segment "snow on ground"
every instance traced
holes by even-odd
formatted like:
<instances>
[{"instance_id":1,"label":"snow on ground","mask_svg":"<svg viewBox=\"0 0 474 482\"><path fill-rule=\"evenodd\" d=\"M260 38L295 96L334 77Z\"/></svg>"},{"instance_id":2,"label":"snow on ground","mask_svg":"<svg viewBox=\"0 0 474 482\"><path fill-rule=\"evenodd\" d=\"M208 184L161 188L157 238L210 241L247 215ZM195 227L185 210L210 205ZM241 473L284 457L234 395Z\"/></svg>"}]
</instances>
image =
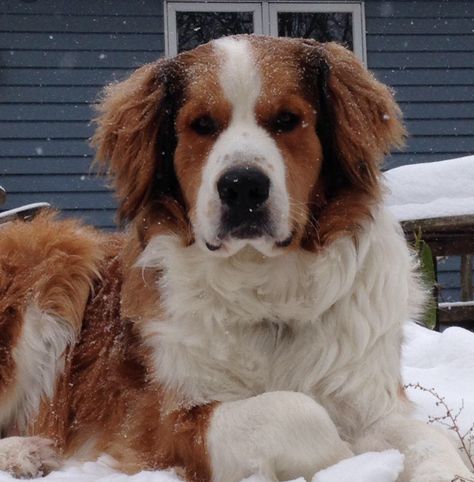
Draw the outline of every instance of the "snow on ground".
<instances>
[{"instance_id":1,"label":"snow on ground","mask_svg":"<svg viewBox=\"0 0 474 482\"><path fill-rule=\"evenodd\" d=\"M405 340L403 352L403 377L406 384L419 384L426 389L434 389L454 412L464 407L459 417L461 428L466 432L474 422L474 385L473 381L474 361L474 333L458 328L450 328L440 334L413 324L407 324L405 331ZM385 176L390 193L385 201L398 219L402 220L474 213L474 156L439 162L405 166L386 172ZM403 457L396 449L383 452L363 454L341 462L315 475L313 482L394 482L402 469ZM49 475L45 478L35 480L49 482L175 482L180 480L173 471L142 472L133 476L121 474L112 469L108 457L101 457L98 461L79 464L72 462L62 469ZM417 405L414 416L426 422L430 416L445 415L443 410L431 393L409 387L408 394ZM16 480L5 474L0 473L0 482ZM264 482L257 476L253 476L244 482Z\"/></svg>"},{"instance_id":2,"label":"snow on ground","mask_svg":"<svg viewBox=\"0 0 474 482\"><path fill-rule=\"evenodd\" d=\"M436 333L411 323L405 327L405 341L403 351L403 374L405 383L420 384L426 388L435 389L437 393L445 398L449 407L456 411L464 404L464 408L459 419L461 426L465 432L474 422L474 384L472 384L474 367L474 333L460 328L450 328L442 333ZM403 456L394 449L379 453L367 453L341 462L315 475L313 482L395 482L402 468ZM49 482L176 482L181 480L172 471L144 472L131 476L121 474L110 468L107 457L102 457L99 461L80 464L71 463L66 467L44 478L35 480ZM417 409L413 416L426 421L431 416L443 415L442 409L436 405L436 399L428 393L413 389L408 389L409 397L417 403ZM0 473L0 482L16 480L7 475ZM244 482L264 482L257 475Z\"/></svg>"},{"instance_id":3,"label":"snow on ground","mask_svg":"<svg viewBox=\"0 0 474 482\"><path fill-rule=\"evenodd\" d=\"M474 155L466 157L437 162L407 165L387 171L385 176L390 192L386 199L387 204L398 220L405 220L455 215L474 214Z\"/></svg>"},{"instance_id":4,"label":"snow on ground","mask_svg":"<svg viewBox=\"0 0 474 482\"><path fill-rule=\"evenodd\" d=\"M403 469L403 455L396 450L385 450L387 451L377 453L371 452L365 453L353 458L347 459L331 467L316 474L312 482L394 482Z\"/></svg>"},{"instance_id":5,"label":"snow on ground","mask_svg":"<svg viewBox=\"0 0 474 482\"><path fill-rule=\"evenodd\" d=\"M403 456L398 450L388 450L381 452L368 452L342 461L330 467L315 474L312 482L394 482L403 469ZM257 476L253 476L241 482L268 482ZM290 482L305 482L303 477Z\"/></svg>"},{"instance_id":6,"label":"snow on ground","mask_svg":"<svg viewBox=\"0 0 474 482\"><path fill-rule=\"evenodd\" d=\"M464 407L459 418L460 425L466 432L474 423L474 385L473 381L474 365L474 333L456 327L450 328L441 333L434 332L413 324L408 324L405 330L405 340L403 354L403 376L406 383L414 384L419 383L424 387L430 389L434 388L437 393L445 398L446 403L455 412ZM436 405L436 401L432 395L421 390L409 388L408 394L418 407L414 415L421 420L427 420L427 415L436 416L444 414L442 407Z\"/></svg>"}]
</instances>

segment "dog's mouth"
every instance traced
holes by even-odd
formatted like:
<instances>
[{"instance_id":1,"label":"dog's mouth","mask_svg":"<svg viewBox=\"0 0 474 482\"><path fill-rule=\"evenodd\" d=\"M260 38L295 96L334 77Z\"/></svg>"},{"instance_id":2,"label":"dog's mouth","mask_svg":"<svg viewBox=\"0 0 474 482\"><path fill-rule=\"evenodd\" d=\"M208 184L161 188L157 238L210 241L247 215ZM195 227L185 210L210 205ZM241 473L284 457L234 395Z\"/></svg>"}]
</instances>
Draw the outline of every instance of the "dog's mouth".
<instances>
[{"instance_id":1,"label":"dog's mouth","mask_svg":"<svg viewBox=\"0 0 474 482\"><path fill-rule=\"evenodd\" d=\"M226 237L226 239L218 239L212 242L205 241L205 246L209 251L214 252L221 250L225 244L232 242L232 238L241 241L249 240L249 243L244 244L256 244L262 241L272 245L273 247L282 249L290 246L294 238L294 232L290 233L290 235L283 239L277 240L271 238L261 233L261 230L255 230L251 229L249 230L243 230L238 232L238 234L231 237ZM258 242L254 243L254 241Z\"/></svg>"},{"instance_id":2,"label":"dog's mouth","mask_svg":"<svg viewBox=\"0 0 474 482\"><path fill-rule=\"evenodd\" d=\"M294 232L292 232L288 237L280 241L276 241L275 244L276 247L281 248L285 248L291 245L292 242L294 237Z\"/></svg>"},{"instance_id":3,"label":"dog's mouth","mask_svg":"<svg viewBox=\"0 0 474 482\"><path fill-rule=\"evenodd\" d=\"M215 245L210 243L206 241L205 244L209 251L215 251L219 250L222 246L222 243Z\"/></svg>"}]
</instances>

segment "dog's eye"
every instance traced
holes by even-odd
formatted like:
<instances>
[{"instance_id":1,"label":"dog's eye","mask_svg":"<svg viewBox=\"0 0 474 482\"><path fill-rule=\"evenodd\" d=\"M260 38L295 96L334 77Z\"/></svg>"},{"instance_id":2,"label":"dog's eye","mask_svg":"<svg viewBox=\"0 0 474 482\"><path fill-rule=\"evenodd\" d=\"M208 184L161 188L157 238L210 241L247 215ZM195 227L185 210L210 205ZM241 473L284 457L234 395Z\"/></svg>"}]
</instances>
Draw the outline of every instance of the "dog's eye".
<instances>
[{"instance_id":1,"label":"dog's eye","mask_svg":"<svg viewBox=\"0 0 474 482\"><path fill-rule=\"evenodd\" d=\"M197 118L191 123L191 127L198 135L205 136L211 135L216 133L218 129L218 124L213 118L208 115L204 115Z\"/></svg>"},{"instance_id":2,"label":"dog's eye","mask_svg":"<svg viewBox=\"0 0 474 482\"><path fill-rule=\"evenodd\" d=\"M294 113L286 111L282 111L275 117L272 123L272 129L278 133L282 133L289 132L295 129L300 122L300 117Z\"/></svg>"}]
</instances>

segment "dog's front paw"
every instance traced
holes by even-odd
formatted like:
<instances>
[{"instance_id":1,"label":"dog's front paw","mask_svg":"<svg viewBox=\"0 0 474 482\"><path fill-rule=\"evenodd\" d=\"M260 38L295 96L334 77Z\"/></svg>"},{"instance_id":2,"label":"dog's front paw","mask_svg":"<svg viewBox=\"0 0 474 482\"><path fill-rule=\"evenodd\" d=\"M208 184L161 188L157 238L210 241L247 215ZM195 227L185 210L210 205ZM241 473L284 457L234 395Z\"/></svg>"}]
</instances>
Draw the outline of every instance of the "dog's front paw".
<instances>
[{"instance_id":1,"label":"dog's front paw","mask_svg":"<svg viewBox=\"0 0 474 482\"><path fill-rule=\"evenodd\" d=\"M467 469L462 468L458 469L451 468L439 465L435 462L431 464L424 463L415 471L410 479L410 482L474 482L474 474L470 473Z\"/></svg>"},{"instance_id":2,"label":"dog's front paw","mask_svg":"<svg viewBox=\"0 0 474 482\"><path fill-rule=\"evenodd\" d=\"M289 392L269 392L248 399L220 404L213 413L208 436L208 448L211 459L213 480L220 482L236 482L255 474L256 480L263 481L291 480L302 477L309 482L315 472L334 464L345 458L352 456L352 452L339 436L337 429L326 410L311 398L301 393Z\"/></svg>"},{"instance_id":3,"label":"dog's front paw","mask_svg":"<svg viewBox=\"0 0 474 482\"><path fill-rule=\"evenodd\" d=\"M39 437L11 437L0 440L0 470L5 471L18 478L31 478L44 476L53 470L59 467L59 458L51 440Z\"/></svg>"},{"instance_id":4,"label":"dog's front paw","mask_svg":"<svg viewBox=\"0 0 474 482\"><path fill-rule=\"evenodd\" d=\"M456 449L446 435L438 430L431 430L429 440L422 440L408 447L406 455L406 470L403 477L399 482L474 482L474 476L463 462Z\"/></svg>"},{"instance_id":5,"label":"dog's front paw","mask_svg":"<svg viewBox=\"0 0 474 482\"><path fill-rule=\"evenodd\" d=\"M416 475L410 479L410 482L474 482L474 474L469 476L460 476L456 474L443 472L444 473L435 473L433 472L430 474L423 473L425 474Z\"/></svg>"}]
</instances>

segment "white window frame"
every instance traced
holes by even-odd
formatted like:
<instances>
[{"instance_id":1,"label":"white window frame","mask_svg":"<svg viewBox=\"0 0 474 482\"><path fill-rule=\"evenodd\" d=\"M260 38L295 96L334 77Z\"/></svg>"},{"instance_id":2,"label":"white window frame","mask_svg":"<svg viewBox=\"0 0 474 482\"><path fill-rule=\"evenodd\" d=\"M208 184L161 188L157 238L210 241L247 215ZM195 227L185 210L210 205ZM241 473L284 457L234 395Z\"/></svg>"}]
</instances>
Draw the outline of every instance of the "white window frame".
<instances>
[{"instance_id":1,"label":"white window frame","mask_svg":"<svg viewBox=\"0 0 474 482\"><path fill-rule=\"evenodd\" d=\"M252 12L254 23L254 33L259 34L264 34L263 27L261 2L250 2L246 3L234 2L204 2L200 3L196 2L165 2L165 50L166 56L171 57L177 55L178 42L176 20L176 13L180 11L191 12Z\"/></svg>"},{"instance_id":2,"label":"white window frame","mask_svg":"<svg viewBox=\"0 0 474 482\"><path fill-rule=\"evenodd\" d=\"M353 46L354 52L365 64L366 62L365 27L365 21L364 6L363 2L354 3L332 2L328 3L312 2L285 3L275 2L269 2L269 34L273 36L278 36L278 12L315 13L319 12L328 13L352 13Z\"/></svg>"},{"instance_id":3,"label":"white window frame","mask_svg":"<svg viewBox=\"0 0 474 482\"><path fill-rule=\"evenodd\" d=\"M278 24L277 20L278 12L306 12L310 13L319 12L332 12L351 13L352 15L354 53L366 64L365 12L363 1L334 2L326 1L312 1L284 2L272 0L251 0L243 2L237 1L225 2L214 0L195 0L181 1L165 0L164 4L165 18L165 55L171 57L177 54L177 40L176 15L177 11L196 12L252 12L254 16L254 33L278 36Z\"/></svg>"}]
</instances>

